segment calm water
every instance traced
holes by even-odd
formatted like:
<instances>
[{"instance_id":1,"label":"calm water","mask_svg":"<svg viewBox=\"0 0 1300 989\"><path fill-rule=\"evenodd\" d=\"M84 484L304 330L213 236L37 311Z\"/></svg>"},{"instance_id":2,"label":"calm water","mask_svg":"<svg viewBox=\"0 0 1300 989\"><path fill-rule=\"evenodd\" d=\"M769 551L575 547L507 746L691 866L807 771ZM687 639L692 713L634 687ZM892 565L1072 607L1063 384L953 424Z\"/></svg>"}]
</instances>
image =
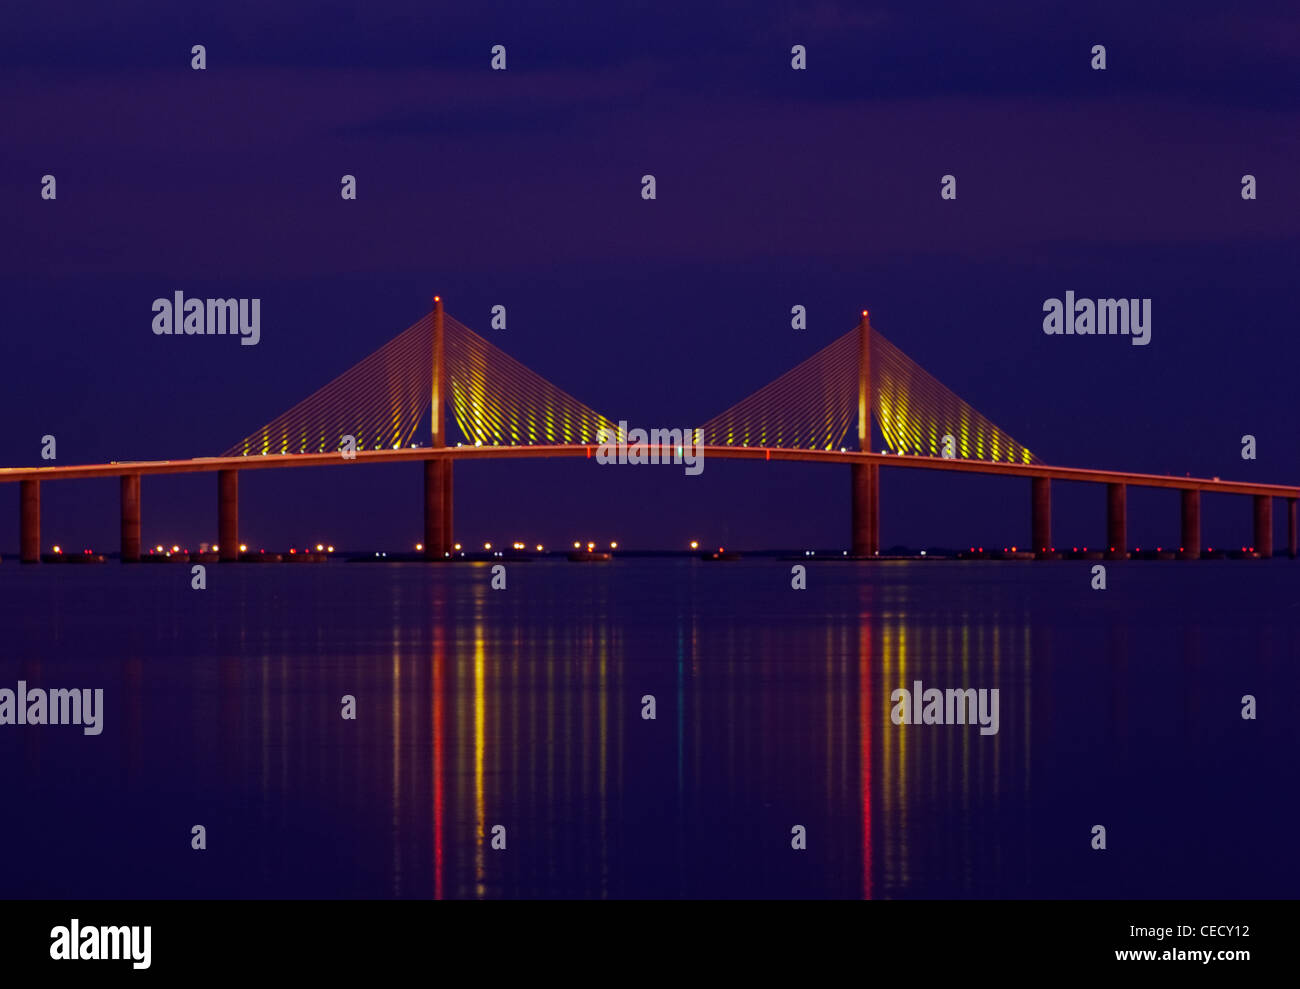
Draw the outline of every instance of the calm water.
<instances>
[{"instance_id":1,"label":"calm water","mask_svg":"<svg viewBox=\"0 0 1300 989\"><path fill-rule=\"evenodd\" d=\"M209 589L192 591L185 566L0 567L0 687L103 687L104 733L88 738L76 727L0 726L2 894L11 897L1193 897L1294 896L1299 887L1295 841L1300 642L1300 562L1112 563L1106 592L1091 591L1085 563L813 563L805 592L790 589L790 562L752 558L733 563L625 560L605 565L510 563L507 591L490 590L487 565L209 566ZM889 693L918 679L927 687L998 688L1000 729L891 724ZM1241 719L1241 696L1258 698L1258 720ZM189 848L194 824L207 827L207 850ZM1089 848L1094 824L1107 827L1107 850ZM340 717L342 695L356 697L357 720ZM657 719L641 718L643 695L656 698ZM795 825L806 828L807 850L790 848ZM506 850L491 848L493 826L506 827Z\"/></svg>"}]
</instances>

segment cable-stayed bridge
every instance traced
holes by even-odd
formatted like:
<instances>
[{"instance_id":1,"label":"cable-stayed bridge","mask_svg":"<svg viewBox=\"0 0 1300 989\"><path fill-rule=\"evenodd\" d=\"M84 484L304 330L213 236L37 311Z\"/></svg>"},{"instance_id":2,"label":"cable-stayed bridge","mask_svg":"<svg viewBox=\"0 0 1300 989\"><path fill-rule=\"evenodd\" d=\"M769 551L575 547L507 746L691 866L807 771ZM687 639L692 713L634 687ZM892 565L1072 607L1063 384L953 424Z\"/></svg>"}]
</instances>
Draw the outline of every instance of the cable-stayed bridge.
<instances>
[{"instance_id":1,"label":"cable-stayed bridge","mask_svg":"<svg viewBox=\"0 0 1300 989\"><path fill-rule=\"evenodd\" d=\"M431 561L450 558L454 544L453 467L456 460L549 457L593 457L610 438L627 440L616 423L543 378L446 312L436 296L432 311L340 375L216 457L0 470L0 482L19 482L21 560L40 561L40 486L43 481L118 476L121 490L121 558L125 563L141 559L141 478L147 474L214 473L218 474L218 546L221 560L238 560L238 475L243 470L411 461L424 463L424 554ZM1127 487L1175 488L1181 492L1181 558L1201 555L1200 495L1205 491L1254 497L1254 547L1259 556L1273 555L1273 498L1286 499L1289 555L1295 556L1298 487L1048 465L937 380L872 327L866 310L856 326L770 383L701 424L694 438L705 458L799 461L848 466L851 480L850 553L859 559L879 556L879 473L882 466L1020 476L1031 480L1029 550L1040 557L1056 556L1051 535L1051 481L1104 483L1107 490L1106 548L1111 557L1127 557ZM662 443L650 450L658 462L681 461L681 450ZM871 444L873 420L886 444L877 454ZM426 418L430 425L427 445L416 435Z\"/></svg>"}]
</instances>

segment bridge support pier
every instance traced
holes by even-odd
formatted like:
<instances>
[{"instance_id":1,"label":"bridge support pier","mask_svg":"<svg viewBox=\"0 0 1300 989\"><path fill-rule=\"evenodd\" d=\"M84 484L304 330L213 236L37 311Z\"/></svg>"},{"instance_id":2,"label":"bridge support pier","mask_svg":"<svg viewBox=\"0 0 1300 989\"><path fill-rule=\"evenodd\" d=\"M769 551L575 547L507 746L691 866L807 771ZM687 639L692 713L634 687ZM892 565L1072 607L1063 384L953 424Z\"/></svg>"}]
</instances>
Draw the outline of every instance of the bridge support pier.
<instances>
[{"instance_id":1,"label":"bridge support pier","mask_svg":"<svg viewBox=\"0 0 1300 989\"><path fill-rule=\"evenodd\" d=\"M1038 559L1050 558L1053 549L1051 535L1051 480L1046 477L1032 477L1031 482L1031 537L1030 546Z\"/></svg>"},{"instance_id":2,"label":"bridge support pier","mask_svg":"<svg viewBox=\"0 0 1300 989\"><path fill-rule=\"evenodd\" d=\"M1293 498L1286 499L1288 518L1288 551L1290 559L1295 559L1297 555L1297 499Z\"/></svg>"},{"instance_id":3,"label":"bridge support pier","mask_svg":"<svg viewBox=\"0 0 1300 989\"><path fill-rule=\"evenodd\" d=\"M1181 525L1180 558L1193 560L1200 559L1202 550L1201 519L1201 499L1199 490L1182 490L1181 495Z\"/></svg>"},{"instance_id":4,"label":"bridge support pier","mask_svg":"<svg viewBox=\"0 0 1300 989\"><path fill-rule=\"evenodd\" d=\"M453 483L452 460L443 458L424 460L424 559L429 560L443 560L452 550L452 499Z\"/></svg>"},{"instance_id":5,"label":"bridge support pier","mask_svg":"<svg viewBox=\"0 0 1300 989\"><path fill-rule=\"evenodd\" d=\"M1107 483L1107 558L1112 559L1128 559L1130 554L1127 549L1126 483Z\"/></svg>"},{"instance_id":6,"label":"bridge support pier","mask_svg":"<svg viewBox=\"0 0 1300 989\"><path fill-rule=\"evenodd\" d=\"M120 559L122 563L139 562L141 555L141 476L137 474L125 474L120 477L121 522L120 531Z\"/></svg>"},{"instance_id":7,"label":"bridge support pier","mask_svg":"<svg viewBox=\"0 0 1300 989\"><path fill-rule=\"evenodd\" d=\"M20 558L23 563L40 563L40 482L36 480L22 480L20 484Z\"/></svg>"},{"instance_id":8,"label":"bridge support pier","mask_svg":"<svg viewBox=\"0 0 1300 989\"><path fill-rule=\"evenodd\" d=\"M239 560L238 510L238 470L227 469L218 471L218 533L219 561L224 562L234 562Z\"/></svg>"},{"instance_id":9,"label":"bridge support pier","mask_svg":"<svg viewBox=\"0 0 1300 989\"><path fill-rule=\"evenodd\" d=\"M453 524L453 499L454 485L453 474L454 462L450 459L445 459L443 467L443 497L442 502L443 512L442 535L445 552L451 553L454 543Z\"/></svg>"},{"instance_id":10,"label":"bridge support pier","mask_svg":"<svg viewBox=\"0 0 1300 989\"><path fill-rule=\"evenodd\" d=\"M851 470L851 554L855 557L876 557L879 553L879 464L853 464Z\"/></svg>"},{"instance_id":11,"label":"bridge support pier","mask_svg":"<svg viewBox=\"0 0 1300 989\"><path fill-rule=\"evenodd\" d=\"M1268 495L1254 495L1254 547L1260 558L1264 559L1271 558L1273 554L1273 534L1272 497Z\"/></svg>"}]
</instances>

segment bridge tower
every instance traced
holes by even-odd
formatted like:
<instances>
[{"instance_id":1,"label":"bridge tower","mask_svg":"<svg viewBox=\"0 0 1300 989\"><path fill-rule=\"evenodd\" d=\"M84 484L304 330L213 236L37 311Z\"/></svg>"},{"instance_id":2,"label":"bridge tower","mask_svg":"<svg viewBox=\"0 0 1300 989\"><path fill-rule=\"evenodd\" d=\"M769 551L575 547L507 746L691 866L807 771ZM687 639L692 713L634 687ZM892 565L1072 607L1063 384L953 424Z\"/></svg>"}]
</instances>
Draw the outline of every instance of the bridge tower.
<instances>
[{"instance_id":1,"label":"bridge tower","mask_svg":"<svg viewBox=\"0 0 1300 989\"><path fill-rule=\"evenodd\" d=\"M851 471L851 553L854 557L875 557L879 552L879 464L852 464ZM873 404L871 381L870 351L872 330L868 311L863 309L859 325L858 435L858 449L863 452L871 452L871 419Z\"/></svg>"},{"instance_id":2,"label":"bridge tower","mask_svg":"<svg viewBox=\"0 0 1300 989\"><path fill-rule=\"evenodd\" d=\"M442 560L453 550L452 528L453 462L449 457L424 460L424 556L426 560ZM444 312L441 296L433 296L431 419L431 448L438 449L447 447L445 416L446 389L448 385L444 372Z\"/></svg>"}]
</instances>

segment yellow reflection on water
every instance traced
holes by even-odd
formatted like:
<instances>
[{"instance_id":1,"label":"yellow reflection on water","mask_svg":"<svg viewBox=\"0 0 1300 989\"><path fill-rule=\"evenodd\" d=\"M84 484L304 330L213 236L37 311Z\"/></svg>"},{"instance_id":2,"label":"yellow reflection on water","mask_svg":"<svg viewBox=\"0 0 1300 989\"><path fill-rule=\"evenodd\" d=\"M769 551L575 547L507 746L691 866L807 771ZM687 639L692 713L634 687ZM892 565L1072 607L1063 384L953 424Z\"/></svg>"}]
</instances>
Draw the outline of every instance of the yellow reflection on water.
<instances>
[{"instance_id":1,"label":"yellow reflection on water","mask_svg":"<svg viewBox=\"0 0 1300 989\"><path fill-rule=\"evenodd\" d=\"M860 786L862 817L862 837L863 899L871 900L873 891L872 880L873 859L872 842L872 774L871 733L878 718L872 708L871 697L872 656L871 641L872 632L870 608L865 600L859 618L859 665L858 676L860 696L859 706ZM864 588L863 597L868 592Z\"/></svg>"}]
</instances>

